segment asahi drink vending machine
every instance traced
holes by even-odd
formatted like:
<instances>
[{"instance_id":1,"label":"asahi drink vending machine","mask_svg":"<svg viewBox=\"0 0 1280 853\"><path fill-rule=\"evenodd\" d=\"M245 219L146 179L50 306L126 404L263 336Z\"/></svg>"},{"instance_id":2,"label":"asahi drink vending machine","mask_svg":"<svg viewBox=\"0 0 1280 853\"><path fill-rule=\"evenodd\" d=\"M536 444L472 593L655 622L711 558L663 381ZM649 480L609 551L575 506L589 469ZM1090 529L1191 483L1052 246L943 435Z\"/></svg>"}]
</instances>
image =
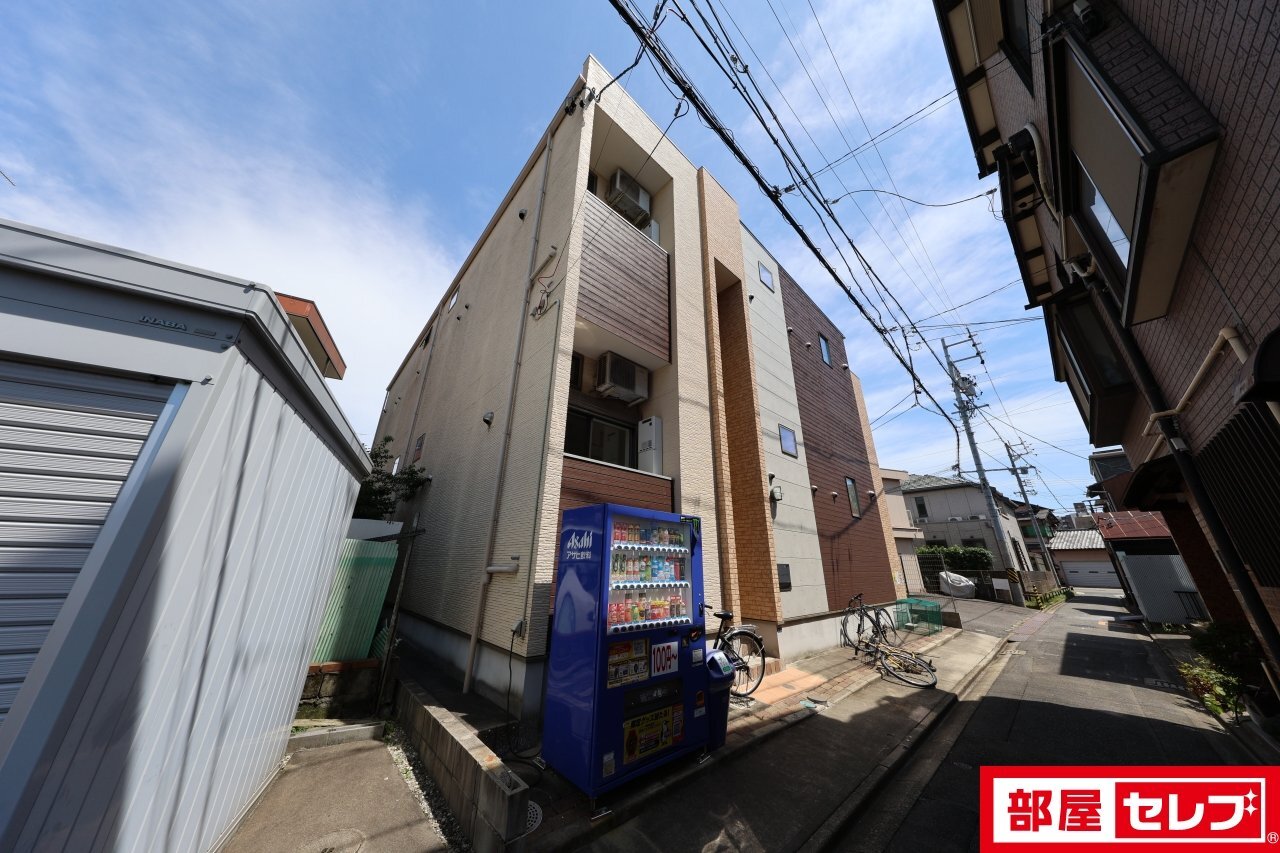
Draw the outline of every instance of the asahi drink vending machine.
<instances>
[{"instance_id":1,"label":"asahi drink vending machine","mask_svg":"<svg viewBox=\"0 0 1280 853\"><path fill-rule=\"evenodd\" d=\"M703 750L708 742L708 672L705 660L700 522L697 518L609 504L564 511L545 702L542 758L592 798L679 756Z\"/></svg>"}]
</instances>

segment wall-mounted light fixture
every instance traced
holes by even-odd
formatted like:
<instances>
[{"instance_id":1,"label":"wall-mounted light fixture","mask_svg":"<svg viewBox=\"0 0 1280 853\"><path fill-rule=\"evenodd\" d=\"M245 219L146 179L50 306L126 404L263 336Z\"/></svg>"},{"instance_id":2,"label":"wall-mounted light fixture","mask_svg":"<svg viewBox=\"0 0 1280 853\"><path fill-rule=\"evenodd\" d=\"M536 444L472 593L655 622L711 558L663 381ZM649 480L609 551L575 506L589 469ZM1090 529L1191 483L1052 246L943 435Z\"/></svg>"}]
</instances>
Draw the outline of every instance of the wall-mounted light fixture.
<instances>
[{"instance_id":1,"label":"wall-mounted light fixture","mask_svg":"<svg viewBox=\"0 0 1280 853\"><path fill-rule=\"evenodd\" d=\"M483 414L482 419L487 427L492 425L495 416L493 411L488 411Z\"/></svg>"}]
</instances>

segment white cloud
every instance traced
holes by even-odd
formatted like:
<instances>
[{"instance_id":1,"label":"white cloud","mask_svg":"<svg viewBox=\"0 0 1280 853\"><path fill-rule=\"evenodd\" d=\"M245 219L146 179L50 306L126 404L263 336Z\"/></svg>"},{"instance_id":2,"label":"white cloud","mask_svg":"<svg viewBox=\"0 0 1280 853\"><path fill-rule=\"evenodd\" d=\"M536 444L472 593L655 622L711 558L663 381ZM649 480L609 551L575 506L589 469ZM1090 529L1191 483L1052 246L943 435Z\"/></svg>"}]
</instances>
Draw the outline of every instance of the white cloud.
<instances>
[{"instance_id":1,"label":"white cloud","mask_svg":"<svg viewBox=\"0 0 1280 853\"><path fill-rule=\"evenodd\" d=\"M346 171L307 136L307 109L298 95L278 80L255 94L259 122L239 112L197 108L197 94L180 90L198 84L201 62L212 55L235 66L234 77L249 78L262 71L250 47L213 51L204 36L180 27L170 34L178 52L161 55L123 35L109 44L120 60L107 64L86 58L102 55L109 45L68 22L59 39L33 39L32 50L47 62L32 62L23 88L40 94L25 105L8 96L3 103L15 132L0 147L0 164L19 186L0 191L0 216L255 281L317 303L349 368L345 380L329 384L362 440L372 439L387 382L456 270L462 252L435 239L431 212L422 200L398 195L371 169L358 173ZM161 66L138 64L145 57Z\"/></svg>"}]
</instances>

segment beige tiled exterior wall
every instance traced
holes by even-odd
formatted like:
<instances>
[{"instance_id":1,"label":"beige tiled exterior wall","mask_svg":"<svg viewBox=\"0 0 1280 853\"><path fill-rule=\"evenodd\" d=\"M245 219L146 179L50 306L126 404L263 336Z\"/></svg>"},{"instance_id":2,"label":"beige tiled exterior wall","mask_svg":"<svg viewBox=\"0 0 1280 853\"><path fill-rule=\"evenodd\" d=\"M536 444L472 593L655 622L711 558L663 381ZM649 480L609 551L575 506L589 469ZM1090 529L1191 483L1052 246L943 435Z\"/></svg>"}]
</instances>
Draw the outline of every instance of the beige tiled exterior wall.
<instances>
[{"instance_id":1,"label":"beige tiled exterior wall","mask_svg":"<svg viewBox=\"0 0 1280 853\"><path fill-rule=\"evenodd\" d=\"M510 385L521 323L526 328L493 562L508 565L518 555L520 572L494 578L486 610L482 641L506 649L514 622L529 617L528 654L540 654L545 644L545 602L536 595L544 575L549 580L554 543L534 542L535 523L546 520L547 502L541 499L544 459L558 455L563 439L563 410L547 407L553 374L562 373L567 392L569 348L562 343L569 325L560 322L558 305L535 320L523 309L546 151L540 146L438 308L428 346L423 349L421 336L391 386L377 434L393 436L393 452L406 459L420 434L425 437L421 466L434 478L398 516L409 523L416 517L427 532L416 544L406 579L403 604L405 611L465 636L470 633L476 614L499 475L498 462L507 425ZM536 261L547 258L551 246L563 242L585 180L583 114L556 120ZM563 278L549 301L572 299L575 277L571 274ZM573 254L577 234L559 252ZM484 413L494 412L492 425L484 424ZM549 502L552 516L559 501Z\"/></svg>"},{"instance_id":2,"label":"beige tiled exterior wall","mask_svg":"<svg viewBox=\"0 0 1280 853\"><path fill-rule=\"evenodd\" d=\"M791 358L777 262L746 228L740 228L745 276L744 282L748 295L755 374L758 397L760 437L767 474L773 474L767 485L782 488L782 500L773 505L767 503L776 551L774 562L790 566L791 590L779 593L783 620L827 612L829 608L807 464L804 458L803 440ZM782 453L779 434L781 424L796 432L799 456L795 457ZM761 282L760 267L767 269L772 282L772 289Z\"/></svg>"}]
</instances>

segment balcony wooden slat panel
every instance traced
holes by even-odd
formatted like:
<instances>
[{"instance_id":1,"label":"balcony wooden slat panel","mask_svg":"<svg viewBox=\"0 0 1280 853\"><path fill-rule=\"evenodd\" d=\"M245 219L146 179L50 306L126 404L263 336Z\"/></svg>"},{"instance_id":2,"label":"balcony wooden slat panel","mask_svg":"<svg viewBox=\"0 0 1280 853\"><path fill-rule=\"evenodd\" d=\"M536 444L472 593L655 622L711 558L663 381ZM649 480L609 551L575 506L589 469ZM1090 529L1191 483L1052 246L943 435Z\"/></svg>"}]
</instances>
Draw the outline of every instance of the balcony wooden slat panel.
<instances>
[{"instance_id":1,"label":"balcony wooden slat panel","mask_svg":"<svg viewBox=\"0 0 1280 853\"><path fill-rule=\"evenodd\" d=\"M611 503L669 512L674 512L673 481L667 478L605 464L566 454L563 459L562 488L555 540L557 544L556 557L557 571L553 572L553 580L549 590L550 610L554 612L555 584L558 579L558 563L561 522L564 510L601 503Z\"/></svg>"},{"instance_id":2,"label":"balcony wooden slat panel","mask_svg":"<svg viewBox=\"0 0 1280 853\"><path fill-rule=\"evenodd\" d=\"M672 480L665 478L568 455L564 456L560 507L560 511L600 503L613 503L669 512L673 511Z\"/></svg>"},{"instance_id":3,"label":"balcony wooden slat panel","mask_svg":"<svg viewBox=\"0 0 1280 853\"><path fill-rule=\"evenodd\" d=\"M580 265L581 284L578 314L665 361L670 361L669 265L666 252L591 193L585 198L583 232L585 244Z\"/></svg>"}]
</instances>

